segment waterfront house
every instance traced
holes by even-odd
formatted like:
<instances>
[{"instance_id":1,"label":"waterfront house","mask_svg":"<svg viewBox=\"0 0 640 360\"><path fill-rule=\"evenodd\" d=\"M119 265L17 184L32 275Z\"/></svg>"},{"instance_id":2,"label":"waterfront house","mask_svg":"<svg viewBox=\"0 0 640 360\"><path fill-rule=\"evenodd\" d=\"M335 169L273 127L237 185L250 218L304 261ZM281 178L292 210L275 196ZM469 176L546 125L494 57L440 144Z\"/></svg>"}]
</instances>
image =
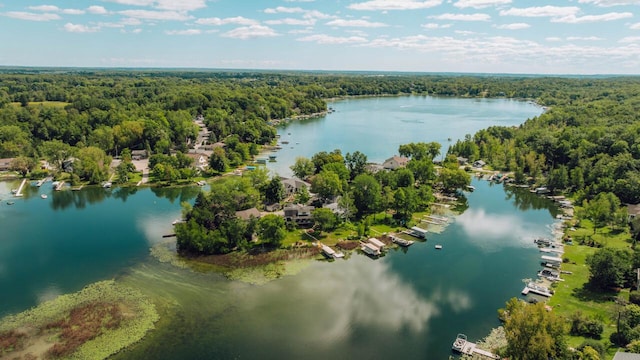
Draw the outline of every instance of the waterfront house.
<instances>
[{"instance_id":1,"label":"waterfront house","mask_svg":"<svg viewBox=\"0 0 640 360\"><path fill-rule=\"evenodd\" d=\"M203 171L208 167L209 163L209 157L204 153L192 153L190 152L185 155L194 160L193 161L194 167L198 169Z\"/></svg>"},{"instance_id":2,"label":"waterfront house","mask_svg":"<svg viewBox=\"0 0 640 360\"><path fill-rule=\"evenodd\" d=\"M256 207L240 211L236 211L235 216L236 214L236 217L246 221L250 220L252 218L259 219L261 216L260 212Z\"/></svg>"},{"instance_id":3,"label":"waterfront house","mask_svg":"<svg viewBox=\"0 0 640 360\"><path fill-rule=\"evenodd\" d=\"M13 158L1 158L0 161L0 171L6 171L10 170L12 161L15 159Z\"/></svg>"},{"instance_id":4,"label":"waterfront house","mask_svg":"<svg viewBox=\"0 0 640 360\"><path fill-rule=\"evenodd\" d=\"M304 181L297 178L281 178L281 181L284 187L286 196L291 196L296 194L303 188L310 189L311 185Z\"/></svg>"},{"instance_id":5,"label":"waterfront house","mask_svg":"<svg viewBox=\"0 0 640 360\"><path fill-rule=\"evenodd\" d=\"M337 216L342 218L346 213L346 209L339 205L339 204L336 198L336 201L326 204L322 205L323 208L325 208L329 209Z\"/></svg>"},{"instance_id":6,"label":"waterfront house","mask_svg":"<svg viewBox=\"0 0 640 360\"><path fill-rule=\"evenodd\" d=\"M395 170L399 168L402 168L407 167L406 166L409 161L409 159L405 157L399 156L394 156L384 161L383 165L382 165L384 169L391 170Z\"/></svg>"},{"instance_id":7,"label":"waterfront house","mask_svg":"<svg viewBox=\"0 0 640 360\"><path fill-rule=\"evenodd\" d=\"M474 162L473 162L472 166L475 168L481 168L485 166L487 164L482 160L478 160Z\"/></svg>"},{"instance_id":8,"label":"waterfront house","mask_svg":"<svg viewBox=\"0 0 640 360\"><path fill-rule=\"evenodd\" d=\"M312 206L303 205L299 204L291 204L285 206L283 210L284 216L285 221L295 223L300 226L309 226L315 224L311 214L315 208Z\"/></svg>"}]
</instances>

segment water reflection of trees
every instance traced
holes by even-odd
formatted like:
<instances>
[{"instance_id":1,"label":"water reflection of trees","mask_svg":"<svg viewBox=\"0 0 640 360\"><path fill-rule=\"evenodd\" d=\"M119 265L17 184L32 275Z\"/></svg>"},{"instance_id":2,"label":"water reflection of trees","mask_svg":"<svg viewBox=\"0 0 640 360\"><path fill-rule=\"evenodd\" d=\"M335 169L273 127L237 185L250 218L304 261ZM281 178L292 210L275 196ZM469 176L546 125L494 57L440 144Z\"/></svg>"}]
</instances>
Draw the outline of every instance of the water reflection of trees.
<instances>
[{"instance_id":1,"label":"water reflection of trees","mask_svg":"<svg viewBox=\"0 0 640 360\"><path fill-rule=\"evenodd\" d=\"M504 186L505 195L505 199L512 201L519 210L524 211L532 209L535 210L549 210L550 214L555 217L558 212L553 205L552 201L544 197L531 192L527 189L510 186Z\"/></svg>"},{"instance_id":2,"label":"water reflection of trees","mask_svg":"<svg viewBox=\"0 0 640 360\"><path fill-rule=\"evenodd\" d=\"M109 198L114 198L126 202L130 196L134 195L138 192L139 188L135 187L121 187L110 189L106 189L99 187L90 187L77 191L57 191L52 193L51 200L51 207L55 210L63 210L72 206L76 208L82 209L89 205L95 204L103 201ZM188 187L179 187L151 188L151 190L158 198L168 198L173 204L177 199L180 202L193 200L202 189L199 187L190 186Z\"/></svg>"},{"instance_id":3,"label":"water reflection of trees","mask_svg":"<svg viewBox=\"0 0 640 360\"><path fill-rule=\"evenodd\" d=\"M90 205L99 203L110 197L111 195L110 191L100 188L86 188L79 191L57 191L52 193L51 200L51 207L55 210L63 210L72 206L80 209L85 208L88 204Z\"/></svg>"},{"instance_id":4,"label":"water reflection of trees","mask_svg":"<svg viewBox=\"0 0 640 360\"><path fill-rule=\"evenodd\" d=\"M157 197L166 198L173 204L178 198L179 203L190 200L196 197L201 190L201 187L187 186L183 187L155 187L150 189Z\"/></svg>"}]
</instances>

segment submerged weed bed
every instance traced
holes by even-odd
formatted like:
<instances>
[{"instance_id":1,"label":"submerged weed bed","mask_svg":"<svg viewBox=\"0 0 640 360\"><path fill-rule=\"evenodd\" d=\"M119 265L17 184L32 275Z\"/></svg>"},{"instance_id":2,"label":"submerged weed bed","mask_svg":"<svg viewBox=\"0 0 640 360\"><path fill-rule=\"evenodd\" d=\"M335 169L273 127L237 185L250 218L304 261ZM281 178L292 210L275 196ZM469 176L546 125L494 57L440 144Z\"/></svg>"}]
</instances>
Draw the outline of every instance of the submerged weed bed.
<instances>
[{"instance_id":1,"label":"submerged weed bed","mask_svg":"<svg viewBox=\"0 0 640 360\"><path fill-rule=\"evenodd\" d=\"M104 359L137 342L144 337L147 332L152 329L159 316L153 303L137 290L117 284L111 280L94 283L75 293L61 296L24 312L6 317L0 321L0 334L12 334L20 340L14 347L1 349L0 355L5 356L35 358Z\"/></svg>"}]
</instances>

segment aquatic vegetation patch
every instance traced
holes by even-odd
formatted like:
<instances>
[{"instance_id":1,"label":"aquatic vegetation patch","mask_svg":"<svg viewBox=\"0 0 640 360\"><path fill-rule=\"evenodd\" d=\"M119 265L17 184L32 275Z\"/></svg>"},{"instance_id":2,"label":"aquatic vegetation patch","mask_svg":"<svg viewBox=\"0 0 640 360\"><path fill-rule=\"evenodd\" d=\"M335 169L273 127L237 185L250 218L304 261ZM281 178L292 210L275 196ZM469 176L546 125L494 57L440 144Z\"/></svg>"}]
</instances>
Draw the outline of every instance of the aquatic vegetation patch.
<instances>
[{"instance_id":1,"label":"aquatic vegetation patch","mask_svg":"<svg viewBox=\"0 0 640 360\"><path fill-rule=\"evenodd\" d=\"M8 355L14 358L31 358L103 359L112 355L143 338L148 331L152 329L159 317L154 305L138 291L115 283L111 280L92 284L73 294L63 295L24 312L8 316L0 321L0 348L3 356Z\"/></svg>"}]
</instances>

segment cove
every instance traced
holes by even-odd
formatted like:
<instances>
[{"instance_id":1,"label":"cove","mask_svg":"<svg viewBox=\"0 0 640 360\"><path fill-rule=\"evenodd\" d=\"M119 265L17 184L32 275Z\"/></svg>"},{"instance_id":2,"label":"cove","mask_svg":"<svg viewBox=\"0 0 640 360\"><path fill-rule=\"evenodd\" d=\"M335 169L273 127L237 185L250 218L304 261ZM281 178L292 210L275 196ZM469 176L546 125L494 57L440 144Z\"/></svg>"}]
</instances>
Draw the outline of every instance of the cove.
<instances>
[{"instance_id":1,"label":"cove","mask_svg":"<svg viewBox=\"0 0 640 360\"><path fill-rule=\"evenodd\" d=\"M0 205L0 292L4 295L0 307L0 315L21 311L57 294L75 291L92 282L109 278L136 287L159 303L162 317L155 330L140 343L114 358L126 359L330 358L447 358L455 335L462 331L475 341L499 324L495 311L523 288L522 279L533 277L539 266L539 252L531 240L537 236L549 236L555 213L552 204L525 191L474 180L475 192L466 194L466 210L442 234L430 234L426 243L416 243L406 251L396 250L377 260L356 254L346 261L311 261L297 275L284 277L260 287L230 280L214 273L199 273L163 264L150 257L148 249L171 229L171 221L180 215L180 202L192 200L199 188L165 189L88 189L77 192L52 193L50 188L31 188L24 199L16 200L15 206ZM358 150L368 155L370 161L381 161L397 152L398 144L414 141L438 141L444 144L476 131L470 124L483 128L493 125L518 125L541 110L530 104L506 100L480 100L416 97L384 98L352 99L331 104L337 111L323 118L291 123L279 130L282 139L291 136L289 148L282 148L274 165L286 170L296 156L309 156L318 151L330 151L337 147L345 153ZM39 193L49 193L49 199L40 199ZM442 244L444 249L436 251L433 244ZM340 129L332 134L331 125ZM485 110L473 110L476 104Z\"/></svg>"}]
</instances>

